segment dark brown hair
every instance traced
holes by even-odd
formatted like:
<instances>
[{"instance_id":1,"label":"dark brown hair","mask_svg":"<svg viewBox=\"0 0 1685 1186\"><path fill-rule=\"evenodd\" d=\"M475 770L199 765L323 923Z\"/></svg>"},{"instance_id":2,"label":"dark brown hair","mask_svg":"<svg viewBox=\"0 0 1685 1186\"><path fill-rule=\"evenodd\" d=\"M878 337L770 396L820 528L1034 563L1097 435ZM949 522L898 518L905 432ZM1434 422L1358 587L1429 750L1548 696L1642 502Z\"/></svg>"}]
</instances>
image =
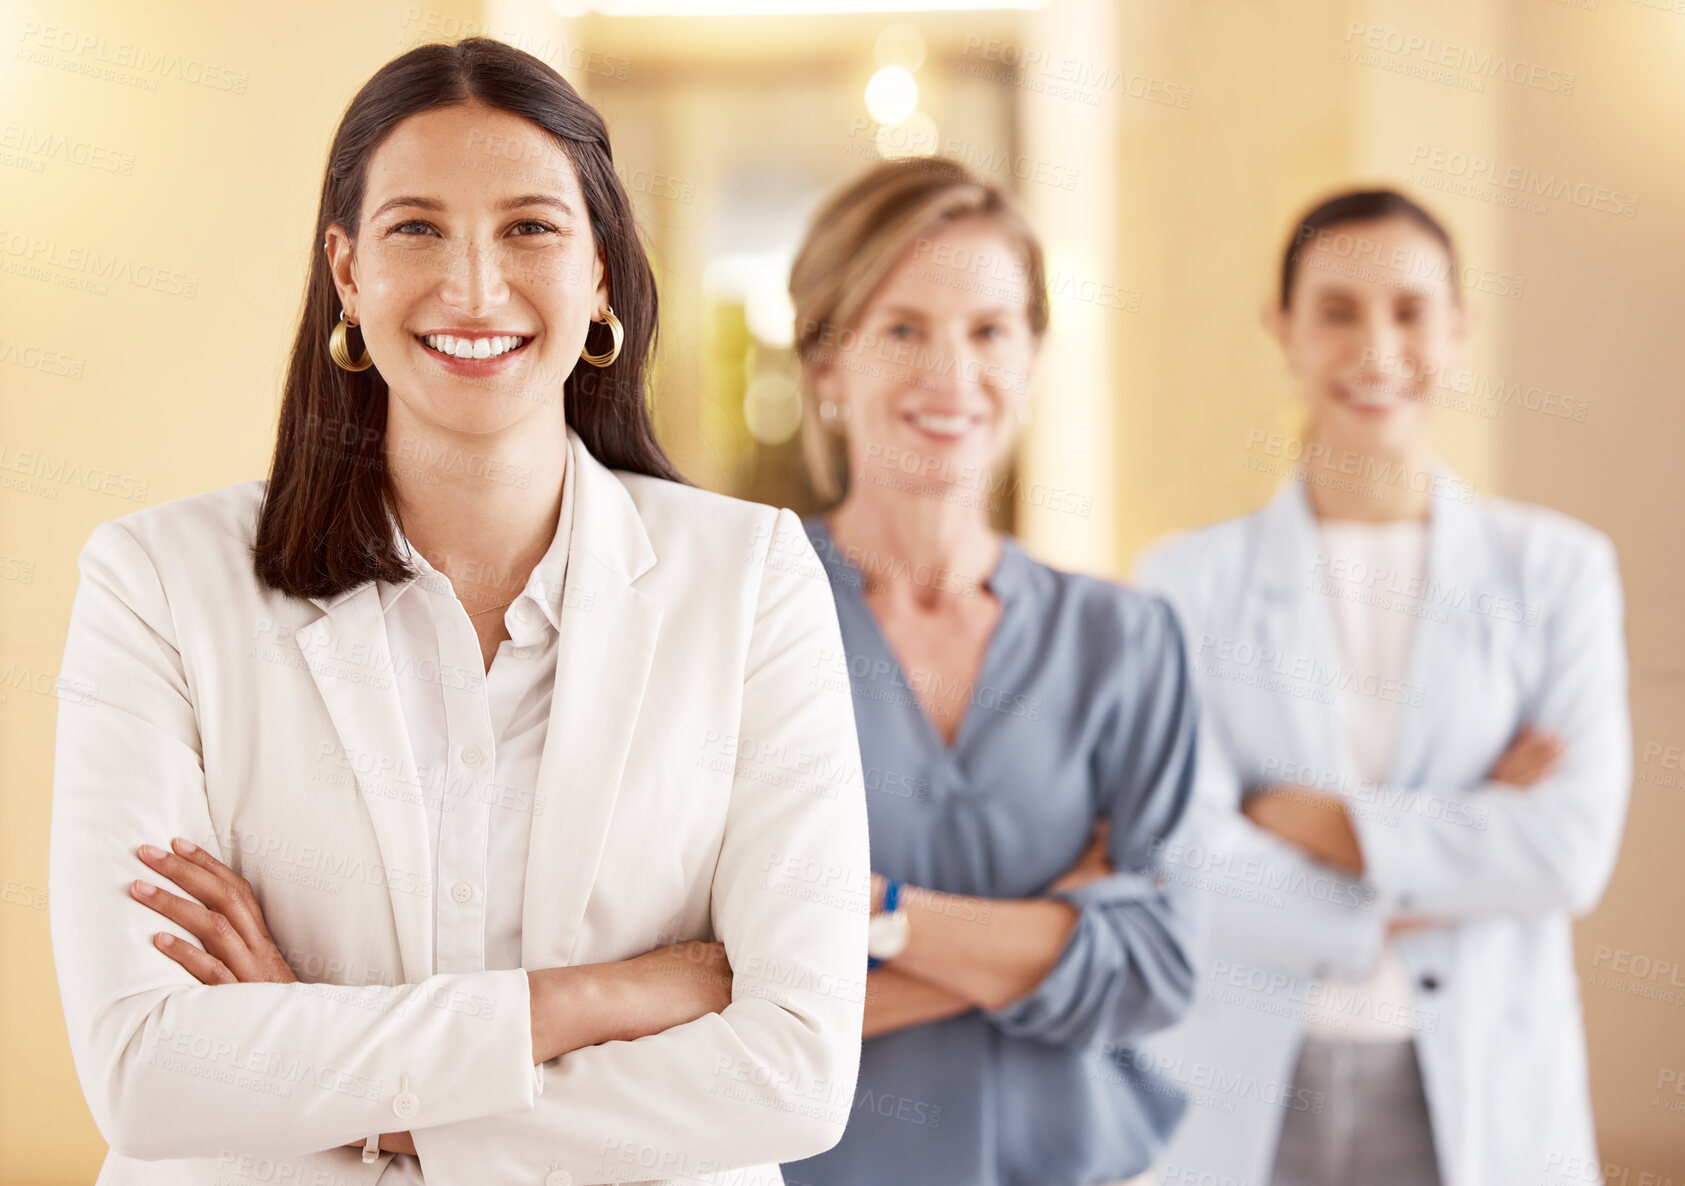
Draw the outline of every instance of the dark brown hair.
<instances>
[{"instance_id":1,"label":"dark brown hair","mask_svg":"<svg viewBox=\"0 0 1685 1186\"><path fill-rule=\"evenodd\" d=\"M403 54L377 71L352 99L334 136L324 176L303 309L285 383L275 450L252 553L258 577L269 586L300 597L328 597L376 579L399 583L416 575L398 553L386 512L397 503L384 453L388 389L376 368L348 372L331 361L328 341L339 316L339 299L325 252L315 249L335 222L357 237L370 157L401 120L433 109L475 102L522 117L546 131L567 155L578 177L595 244L604 255L614 309L625 330L618 358L606 368L577 363L562 385L564 417L593 456L608 467L685 482L655 440L645 397L646 374L656 335L657 298L653 274L636 231L630 201L616 173L604 121L554 69L529 54L493 39L473 37L451 44L427 44ZM606 349L607 329L594 326L596 351ZM355 329L349 344L354 357L363 349Z\"/></svg>"},{"instance_id":2,"label":"dark brown hair","mask_svg":"<svg viewBox=\"0 0 1685 1186\"><path fill-rule=\"evenodd\" d=\"M1457 277L1458 273L1457 257L1450 235L1442 224L1422 207L1396 190L1383 189L1340 193L1324 201L1306 213L1297 221L1283 256L1279 294L1279 308L1288 309L1303 249L1323 232L1342 224L1374 221L1391 218L1405 218L1431 233L1445 250L1450 266L1448 278L1454 300L1458 297Z\"/></svg>"}]
</instances>

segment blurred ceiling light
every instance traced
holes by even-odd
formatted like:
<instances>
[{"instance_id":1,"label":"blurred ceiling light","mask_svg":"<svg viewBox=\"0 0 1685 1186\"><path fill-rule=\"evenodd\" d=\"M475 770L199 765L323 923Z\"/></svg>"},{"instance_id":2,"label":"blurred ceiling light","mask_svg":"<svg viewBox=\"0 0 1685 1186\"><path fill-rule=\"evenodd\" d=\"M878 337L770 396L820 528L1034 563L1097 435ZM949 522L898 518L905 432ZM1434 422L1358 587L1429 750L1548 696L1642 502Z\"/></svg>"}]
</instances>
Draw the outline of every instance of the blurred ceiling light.
<instances>
[{"instance_id":1,"label":"blurred ceiling light","mask_svg":"<svg viewBox=\"0 0 1685 1186\"><path fill-rule=\"evenodd\" d=\"M771 347L788 348L794 344L794 307L788 292L788 264L786 260L783 267L760 275L746 293L744 306L746 324L752 335L761 342Z\"/></svg>"},{"instance_id":2,"label":"blurred ceiling light","mask_svg":"<svg viewBox=\"0 0 1685 1186\"><path fill-rule=\"evenodd\" d=\"M917 29L905 23L895 23L885 27L878 37L874 49L875 60L882 66L892 65L899 66L909 71L916 71L926 58L926 47L924 39Z\"/></svg>"},{"instance_id":3,"label":"blurred ceiling light","mask_svg":"<svg viewBox=\"0 0 1685 1186\"><path fill-rule=\"evenodd\" d=\"M603 16L751 16L774 15L827 15L858 13L962 11L1013 9L1034 10L1045 7L1049 0L596 0L585 5ZM550 0L554 7L578 8L582 0Z\"/></svg>"},{"instance_id":4,"label":"blurred ceiling light","mask_svg":"<svg viewBox=\"0 0 1685 1186\"><path fill-rule=\"evenodd\" d=\"M800 390L794 381L784 373L773 371L756 376L745 391L743 408L746 426L751 436L765 445L780 445L791 439L798 430L802 413Z\"/></svg>"},{"instance_id":5,"label":"blurred ceiling light","mask_svg":"<svg viewBox=\"0 0 1685 1186\"><path fill-rule=\"evenodd\" d=\"M899 125L879 124L876 134L876 146L880 157L886 160L935 155L938 147L938 131L934 120L921 109Z\"/></svg>"},{"instance_id":6,"label":"blurred ceiling light","mask_svg":"<svg viewBox=\"0 0 1685 1186\"><path fill-rule=\"evenodd\" d=\"M746 327L758 341L770 347L789 348L794 342L794 309L788 293L788 279L792 258L784 253L733 253L715 257L704 269L702 284L706 297L742 302Z\"/></svg>"},{"instance_id":7,"label":"blurred ceiling light","mask_svg":"<svg viewBox=\"0 0 1685 1186\"><path fill-rule=\"evenodd\" d=\"M890 65L881 67L873 74L865 89L865 104L872 118L881 124L896 125L908 119L917 108L919 92L917 83L910 71L900 66Z\"/></svg>"}]
</instances>

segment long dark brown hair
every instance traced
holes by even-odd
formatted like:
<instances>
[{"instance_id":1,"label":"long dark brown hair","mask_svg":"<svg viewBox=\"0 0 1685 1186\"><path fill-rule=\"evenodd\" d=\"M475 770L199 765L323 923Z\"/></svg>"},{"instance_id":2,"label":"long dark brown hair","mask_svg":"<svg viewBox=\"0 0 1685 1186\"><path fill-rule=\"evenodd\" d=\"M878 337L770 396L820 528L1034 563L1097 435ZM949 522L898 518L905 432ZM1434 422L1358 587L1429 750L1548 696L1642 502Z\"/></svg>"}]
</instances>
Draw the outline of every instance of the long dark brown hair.
<instances>
[{"instance_id":1,"label":"long dark brown hair","mask_svg":"<svg viewBox=\"0 0 1685 1186\"><path fill-rule=\"evenodd\" d=\"M604 253L613 306L624 327L624 343L616 360L605 369L578 363L562 385L565 418L593 456L608 467L685 482L655 440L645 395L646 375L656 336L657 298L653 274L636 230L630 201L615 171L604 120L560 75L540 59L496 40L474 36L451 44L422 45L389 62L370 78L349 104L333 140L324 176L304 304L286 379L272 464L252 550L257 575L266 585L299 597L329 597L376 579L399 583L416 575L399 554L386 511L397 503L385 457L388 388L375 367L350 373L329 357L329 338L339 316L339 298L325 252L314 248L337 222L356 240L371 155L401 120L430 110L474 101L525 118L548 133L566 153L577 175L595 243ZM607 348L607 329L593 326L594 351ZM359 332L351 330L352 356L362 352Z\"/></svg>"}]
</instances>

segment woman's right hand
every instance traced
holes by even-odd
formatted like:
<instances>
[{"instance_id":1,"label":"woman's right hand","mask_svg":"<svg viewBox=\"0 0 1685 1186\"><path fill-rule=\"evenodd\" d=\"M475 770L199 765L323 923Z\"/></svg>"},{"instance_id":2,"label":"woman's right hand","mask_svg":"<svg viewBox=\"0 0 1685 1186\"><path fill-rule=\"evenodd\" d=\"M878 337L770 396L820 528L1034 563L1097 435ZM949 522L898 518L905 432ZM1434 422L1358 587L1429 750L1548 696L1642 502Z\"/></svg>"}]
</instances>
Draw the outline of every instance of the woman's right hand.
<instances>
[{"instance_id":1,"label":"woman's right hand","mask_svg":"<svg viewBox=\"0 0 1685 1186\"><path fill-rule=\"evenodd\" d=\"M625 961L528 971L532 1005L532 1038L535 1061L545 1061L581 1048L617 1040L635 1040L725 1009L732 1001L732 972L722 943L693 940L668 945Z\"/></svg>"},{"instance_id":2,"label":"woman's right hand","mask_svg":"<svg viewBox=\"0 0 1685 1186\"><path fill-rule=\"evenodd\" d=\"M1487 775L1489 780L1508 784L1520 788L1529 787L1552 773L1564 750L1564 744L1557 735L1524 725Z\"/></svg>"}]
</instances>

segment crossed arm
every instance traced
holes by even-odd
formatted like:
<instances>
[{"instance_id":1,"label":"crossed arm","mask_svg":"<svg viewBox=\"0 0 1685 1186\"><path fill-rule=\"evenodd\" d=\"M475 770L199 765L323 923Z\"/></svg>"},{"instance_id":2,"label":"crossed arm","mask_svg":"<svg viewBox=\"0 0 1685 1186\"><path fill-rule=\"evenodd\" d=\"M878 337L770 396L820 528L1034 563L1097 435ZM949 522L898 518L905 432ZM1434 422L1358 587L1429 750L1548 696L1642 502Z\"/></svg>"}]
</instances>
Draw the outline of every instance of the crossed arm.
<instances>
[{"instance_id":1,"label":"crossed arm","mask_svg":"<svg viewBox=\"0 0 1685 1186\"><path fill-rule=\"evenodd\" d=\"M686 941L666 946L627 961L528 971L533 1061L536 1065L576 1050L610 1041L631 1041L725 1009L731 1002L732 973L721 942ZM175 838L170 852L145 843L136 851L146 865L188 897L137 878L130 886L131 897L187 930L202 946L186 943L163 931L154 935L154 945L204 984L294 983L297 979L271 936L251 884L218 859L184 838ZM408 1130L379 1135L382 1151L415 1154L415 1146Z\"/></svg>"},{"instance_id":2,"label":"crossed arm","mask_svg":"<svg viewBox=\"0 0 1685 1186\"><path fill-rule=\"evenodd\" d=\"M997 1009L1033 990L1053 968L1077 924L1079 910L1070 902L1054 898L1009 900L952 895L910 886L903 890L902 902L910 917L909 946L893 963L868 973L864 1036L868 1038L980 1009ZM1113 873L1106 850L1107 824L1101 821L1087 850L1049 889L1054 892L1076 890ZM874 874L874 911L881 910L884 880Z\"/></svg>"}]
</instances>

